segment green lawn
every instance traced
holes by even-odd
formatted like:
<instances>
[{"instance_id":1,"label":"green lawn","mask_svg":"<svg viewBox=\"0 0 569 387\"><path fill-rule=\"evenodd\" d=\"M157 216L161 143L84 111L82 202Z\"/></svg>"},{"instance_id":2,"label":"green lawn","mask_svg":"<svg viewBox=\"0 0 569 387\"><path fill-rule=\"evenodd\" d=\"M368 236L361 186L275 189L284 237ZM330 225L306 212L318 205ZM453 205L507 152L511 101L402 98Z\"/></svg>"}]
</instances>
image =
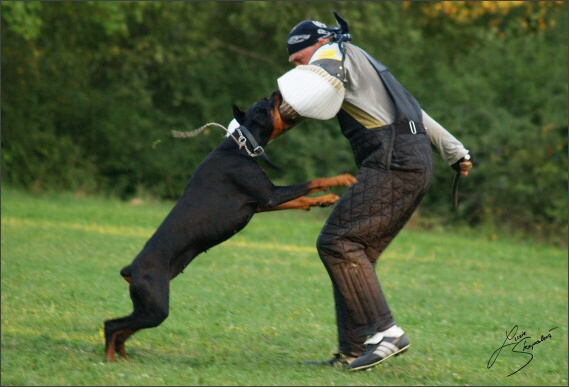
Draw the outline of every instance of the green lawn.
<instances>
[{"instance_id":1,"label":"green lawn","mask_svg":"<svg viewBox=\"0 0 569 387\"><path fill-rule=\"evenodd\" d=\"M148 202L138 205L102 198L75 198L71 195L32 196L10 189L2 188L2 274L2 385L568 385L567 304L567 250L498 236L490 237L445 231L403 230L378 262L377 271L398 324L406 330L411 341L410 351L375 367L371 372L349 372L341 369L303 367L302 361L328 358L337 347L331 284L315 250L315 240L329 210L317 208L309 212L294 211L257 214L246 228L230 240L198 257L172 284L170 317L159 327L137 333L126 345L131 362L103 363L103 320L131 313L128 285L117 272L131 261L170 209L173 203ZM541 341L530 350L506 345L490 369L489 359L517 324L519 337L525 332L526 345ZM534 357L523 369L509 377L530 359Z\"/></svg>"}]
</instances>

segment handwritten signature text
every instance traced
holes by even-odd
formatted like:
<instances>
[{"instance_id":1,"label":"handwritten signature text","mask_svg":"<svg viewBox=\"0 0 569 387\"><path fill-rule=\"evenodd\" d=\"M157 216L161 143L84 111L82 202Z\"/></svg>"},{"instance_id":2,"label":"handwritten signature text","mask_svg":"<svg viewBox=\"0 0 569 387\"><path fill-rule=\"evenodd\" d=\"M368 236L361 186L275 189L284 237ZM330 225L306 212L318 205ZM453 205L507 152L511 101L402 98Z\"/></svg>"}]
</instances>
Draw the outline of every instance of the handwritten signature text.
<instances>
[{"instance_id":1,"label":"handwritten signature text","mask_svg":"<svg viewBox=\"0 0 569 387\"><path fill-rule=\"evenodd\" d=\"M560 327L550 328L547 334L542 334L540 338L535 339L528 335L526 331L519 332L519 328L516 324L510 331L506 333L506 337L502 345L494 351L489 360L487 366L488 369L492 367L498 358L504 348L511 346L511 352L521 354L526 357L527 362L518 369L508 375L508 377L518 372L529 364L533 360L534 356L532 352L537 345L547 340L552 338L551 332Z\"/></svg>"}]
</instances>

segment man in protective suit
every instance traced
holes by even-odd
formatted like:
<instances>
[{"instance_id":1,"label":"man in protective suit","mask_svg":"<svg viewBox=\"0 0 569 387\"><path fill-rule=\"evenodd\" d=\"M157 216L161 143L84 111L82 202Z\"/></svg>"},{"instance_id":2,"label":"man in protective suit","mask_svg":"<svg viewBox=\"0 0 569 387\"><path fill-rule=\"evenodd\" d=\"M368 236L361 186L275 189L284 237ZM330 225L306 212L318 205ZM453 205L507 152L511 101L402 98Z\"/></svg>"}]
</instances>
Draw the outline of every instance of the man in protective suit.
<instances>
[{"instance_id":1,"label":"man in protective suit","mask_svg":"<svg viewBox=\"0 0 569 387\"><path fill-rule=\"evenodd\" d=\"M295 125L305 118L329 119L336 115L344 136L349 140L358 169L357 183L349 188L337 203L318 237L317 250L333 284L339 345L339 352L330 360L306 363L337 366L349 365L350 370L366 369L406 350L411 345L407 335L396 323L383 293L375 271L376 260L407 222L430 187L433 171L431 143L452 168L464 176L472 166L468 150L452 135L423 111L418 103L394 77L386 67L355 45L348 43L350 39L348 24L334 11L339 27L330 27L318 21L309 20L301 22L290 31L287 41L289 61L296 66L277 80L284 100L280 115Z\"/></svg>"}]
</instances>

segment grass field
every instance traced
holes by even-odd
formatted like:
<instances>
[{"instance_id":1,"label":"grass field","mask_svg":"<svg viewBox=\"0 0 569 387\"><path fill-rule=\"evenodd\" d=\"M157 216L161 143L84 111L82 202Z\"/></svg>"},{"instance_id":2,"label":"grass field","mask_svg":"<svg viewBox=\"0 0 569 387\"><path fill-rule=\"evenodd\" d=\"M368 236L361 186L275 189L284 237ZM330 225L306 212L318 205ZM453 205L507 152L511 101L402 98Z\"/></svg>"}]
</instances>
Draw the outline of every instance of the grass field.
<instances>
[{"instance_id":1,"label":"grass field","mask_svg":"<svg viewBox=\"0 0 569 387\"><path fill-rule=\"evenodd\" d=\"M136 333L127 344L130 361L103 363L103 320L128 314L131 310L127 284L117 272L131 261L171 208L171 203L148 202L138 205L102 198L75 198L71 195L30 196L14 190L2 188L1 282L2 320L1 385L501 385L568 385L568 319L567 250L498 236L472 235L442 229L429 232L405 228L378 262L378 273L396 320L407 332L411 341L410 351L364 372L302 366L302 361L328 358L337 347L331 284L315 250L315 241L329 209L258 214L243 231L230 240L198 257L172 284L170 317L159 327Z\"/></svg>"}]
</instances>

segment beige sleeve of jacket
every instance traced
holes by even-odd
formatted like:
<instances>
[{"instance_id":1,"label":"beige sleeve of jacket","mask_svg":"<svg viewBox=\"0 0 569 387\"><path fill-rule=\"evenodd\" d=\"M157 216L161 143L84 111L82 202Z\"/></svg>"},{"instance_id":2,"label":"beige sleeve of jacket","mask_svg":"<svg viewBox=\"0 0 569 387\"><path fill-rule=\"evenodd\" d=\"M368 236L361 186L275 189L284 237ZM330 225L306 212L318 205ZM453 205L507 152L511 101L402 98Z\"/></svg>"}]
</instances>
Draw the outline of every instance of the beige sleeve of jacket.
<instances>
[{"instance_id":1,"label":"beige sleeve of jacket","mask_svg":"<svg viewBox=\"0 0 569 387\"><path fill-rule=\"evenodd\" d=\"M469 151L464 147L462 143L458 140L436 121L432 118L423 110L423 123L427 130L427 134L431 142L445 160L450 166L469 153Z\"/></svg>"}]
</instances>

